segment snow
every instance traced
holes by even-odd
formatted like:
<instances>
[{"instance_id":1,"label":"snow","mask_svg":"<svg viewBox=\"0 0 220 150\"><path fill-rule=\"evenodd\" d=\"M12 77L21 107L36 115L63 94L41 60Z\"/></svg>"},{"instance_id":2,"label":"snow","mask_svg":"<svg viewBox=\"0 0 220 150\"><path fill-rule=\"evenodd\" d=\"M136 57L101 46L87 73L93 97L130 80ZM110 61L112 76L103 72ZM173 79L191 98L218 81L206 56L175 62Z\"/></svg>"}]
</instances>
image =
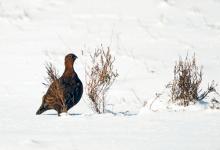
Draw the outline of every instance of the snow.
<instances>
[{"instance_id":1,"label":"snow","mask_svg":"<svg viewBox=\"0 0 220 150\"><path fill-rule=\"evenodd\" d=\"M136 1L128 0L39 0L0 0L0 63L1 73L0 100L1 104L0 113L0 150L53 149L121 149L175 149L179 150L188 149L211 149L216 150L220 149L219 111L210 110L206 104L197 104L186 109L170 105L167 110L168 91L164 90L165 86L172 78L173 65L179 56L183 56L196 54L198 61L204 68L204 75L202 87L206 88L207 84L213 80L219 83L220 65L220 43L220 2L216 0L140 0ZM105 47L110 46L113 54L116 58L115 65L119 73L119 77L107 95L107 108L109 113L101 115L94 114L91 110L85 93L78 105L70 110L68 115L64 114L59 118L54 110L49 111L39 116L34 115L40 105L42 97L46 90L42 83L46 74L44 66L45 62L50 61L54 63L61 74L64 68L63 63L64 56L68 53L73 52L79 57L74 68L85 85L85 68L88 64L89 53L101 44ZM143 107L144 103L150 104L158 92L166 93L151 106L157 112L152 112L147 107Z\"/></svg>"},{"instance_id":2,"label":"snow","mask_svg":"<svg viewBox=\"0 0 220 150\"><path fill-rule=\"evenodd\" d=\"M55 115L45 115L33 118L34 117L26 117L26 119L20 119L15 123L13 118L9 119L1 120L1 124L7 124L7 126L1 126L1 149L79 149L89 149L93 150L98 149L124 149L128 150L139 149L151 149L155 150L164 149L199 149L203 150L210 149L219 149L219 135L220 137L219 128L219 112L197 112L192 114L187 112L181 113L151 113L153 112L144 115L132 116L114 116L109 114L105 115L93 115L75 114L63 117L58 117Z\"/></svg>"}]
</instances>

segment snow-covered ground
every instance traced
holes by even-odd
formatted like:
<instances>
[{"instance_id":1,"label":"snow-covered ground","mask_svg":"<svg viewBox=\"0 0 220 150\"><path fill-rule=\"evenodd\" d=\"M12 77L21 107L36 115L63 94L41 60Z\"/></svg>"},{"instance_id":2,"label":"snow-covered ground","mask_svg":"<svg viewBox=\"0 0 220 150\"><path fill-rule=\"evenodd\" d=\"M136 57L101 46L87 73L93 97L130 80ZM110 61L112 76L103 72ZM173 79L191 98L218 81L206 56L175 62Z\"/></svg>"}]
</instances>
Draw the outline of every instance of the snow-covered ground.
<instances>
[{"instance_id":1,"label":"snow-covered ground","mask_svg":"<svg viewBox=\"0 0 220 150\"><path fill-rule=\"evenodd\" d=\"M24 117L19 119L9 118L1 119L1 140L0 149L5 150L22 149L20 150L39 149L59 150L66 149L85 150L89 149L93 150L102 149L112 150L116 149L123 150L149 149L153 150L170 149L188 149L195 150L193 149L203 150L214 149L218 150L220 148L219 141L219 125L220 121L219 116L219 112L213 112L181 113L177 113L149 113L148 115L128 116L97 115L85 115L81 114L64 117L58 117L55 115L44 115L40 117L34 117L30 115L22 116Z\"/></svg>"},{"instance_id":2,"label":"snow-covered ground","mask_svg":"<svg viewBox=\"0 0 220 150\"><path fill-rule=\"evenodd\" d=\"M172 112L167 111L151 112L143 107L144 102L153 100L157 92L163 91L165 86L172 78L173 65L179 56L183 56L196 54L198 61L204 68L204 77L202 87L206 87L208 82L214 80L219 84L220 64L220 0L214 0L109 0L0 0L0 66L1 70L0 81L0 150L53 149L127 149L184 149L209 149L216 150L220 149L220 139L220 112L211 110L200 109L195 111L194 107L188 111ZM69 53L74 53L80 58L76 61L75 69L81 79L85 84L85 67L88 63L89 53L101 44L105 47L110 46L113 54L116 58L115 67L120 75L107 96L108 110L114 112L101 115L92 114L85 93L79 104L70 110L68 116L57 117L56 112L52 111L45 112L44 115L36 116L35 113L40 105L42 96L46 90L42 83L46 75L44 65L48 61L52 61L57 67L61 75L64 69L63 62L64 56ZM219 86L216 90L220 91Z\"/></svg>"}]
</instances>

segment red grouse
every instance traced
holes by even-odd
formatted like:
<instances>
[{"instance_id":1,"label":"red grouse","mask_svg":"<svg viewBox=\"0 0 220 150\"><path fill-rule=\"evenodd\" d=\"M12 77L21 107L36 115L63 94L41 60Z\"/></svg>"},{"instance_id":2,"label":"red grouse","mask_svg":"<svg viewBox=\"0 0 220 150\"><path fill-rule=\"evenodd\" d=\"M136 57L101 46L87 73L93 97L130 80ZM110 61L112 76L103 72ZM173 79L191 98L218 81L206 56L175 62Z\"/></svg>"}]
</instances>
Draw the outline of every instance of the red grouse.
<instances>
[{"instance_id":1,"label":"red grouse","mask_svg":"<svg viewBox=\"0 0 220 150\"><path fill-rule=\"evenodd\" d=\"M47 93L43 96L42 101L42 103L40 107L36 113L37 115L41 114L46 111L50 109L53 109L57 111L58 115L63 112L65 112L67 111L79 102L82 96L83 92L83 87L82 83L78 77L77 73L75 71L73 66L75 61L77 58L77 56L73 54L67 54L65 58L65 69L63 75L58 79L52 83L48 89ZM54 89L58 82L59 88L62 91L61 97L57 97L57 94L55 94Z\"/></svg>"}]
</instances>

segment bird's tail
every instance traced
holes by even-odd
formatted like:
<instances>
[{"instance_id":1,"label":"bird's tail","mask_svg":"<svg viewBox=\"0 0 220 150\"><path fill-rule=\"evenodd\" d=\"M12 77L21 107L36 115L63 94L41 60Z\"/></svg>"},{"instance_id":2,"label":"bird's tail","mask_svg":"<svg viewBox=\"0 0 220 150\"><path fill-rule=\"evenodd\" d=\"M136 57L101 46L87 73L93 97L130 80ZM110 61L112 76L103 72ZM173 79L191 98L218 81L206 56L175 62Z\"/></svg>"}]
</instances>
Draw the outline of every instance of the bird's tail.
<instances>
[{"instance_id":1,"label":"bird's tail","mask_svg":"<svg viewBox=\"0 0 220 150\"><path fill-rule=\"evenodd\" d=\"M41 114L47 110L44 106L43 104L42 104L36 113L36 115L40 115Z\"/></svg>"}]
</instances>

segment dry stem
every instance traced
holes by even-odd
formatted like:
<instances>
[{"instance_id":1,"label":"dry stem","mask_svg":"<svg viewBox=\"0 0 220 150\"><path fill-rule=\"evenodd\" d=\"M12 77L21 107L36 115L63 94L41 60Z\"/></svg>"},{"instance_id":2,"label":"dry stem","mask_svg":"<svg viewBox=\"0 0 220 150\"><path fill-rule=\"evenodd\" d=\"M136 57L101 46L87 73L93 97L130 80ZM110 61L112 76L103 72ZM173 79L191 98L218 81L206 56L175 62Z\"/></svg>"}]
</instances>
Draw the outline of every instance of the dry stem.
<instances>
[{"instance_id":1,"label":"dry stem","mask_svg":"<svg viewBox=\"0 0 220 150\"><path fill-rule=\"evenodd\" d=\"M106 52L103 47L102 45L100 48L96 49L94 53L90 55L92 63L91 68L90 66L86 72L86 89L89 99L91 102L92 108L95 112L100 113L104 113L105 109L105 102L106 94L110 87L111 87L115 80L118 75L117 71L114 71L113 66L114 60L115 60L110 53L110 48L108 47Z\"/></svg>"}]
</instances>

